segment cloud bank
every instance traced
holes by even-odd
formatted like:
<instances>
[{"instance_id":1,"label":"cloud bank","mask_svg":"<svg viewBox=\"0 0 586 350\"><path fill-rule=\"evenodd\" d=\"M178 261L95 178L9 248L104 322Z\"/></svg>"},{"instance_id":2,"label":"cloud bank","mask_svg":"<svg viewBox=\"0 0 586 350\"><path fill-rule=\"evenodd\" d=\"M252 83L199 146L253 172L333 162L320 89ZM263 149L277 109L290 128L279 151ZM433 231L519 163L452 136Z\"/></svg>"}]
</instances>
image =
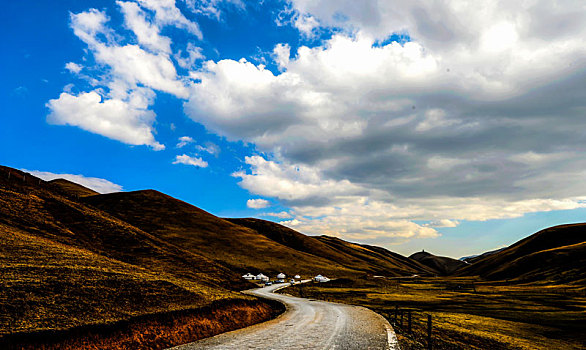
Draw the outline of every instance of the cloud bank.
<instances>
[{"instance_id":1,"label":"cloud bank","mask_svg":"<svg viewBox=\"0 0 586 350\"><path fill-rule=\"evenodd\" d=\"M517 217L526 213L584 207L585 134L579 131L586 128L586 10L581 1L567 1L560 7L549 1L514 2L494 0L472 5L456 1L433 2L405 1L398 2L327 0L317 1L291 0L275 20L298 29L301 40L329 31L335 34L293 51L286 41L275 46L271 58L278 71L245 59L206 60L195 43L176 49L171 37L161 35L164 26L176 27L200 41L205 35L199 26L180 11L173 0L117 1L126 29L132 33L132 42L120 41L106 14L96 9L71 15L71 27L106 72L98 81L95 89L75 95L67 91L48 103L50 123L73 125L129 144L164 148L154 137L155 114L150 110L158 91L183 99L185 114L211 131L230 140L253 143L264 155L246 156L244 168L233 173L240 185L254 195L270 198L291 209L286 224L307 233L340 235L358 241L388 244L418 237L438 237L437 227L455 227L459 221ZM246 12L246 5L239 1L185 1L190 11L219 19L224 5ZM204 160L183 154L174 163L208 166ZM206 145L197 149L214 155L214 146Z\"/></svg>"}]
</instances>

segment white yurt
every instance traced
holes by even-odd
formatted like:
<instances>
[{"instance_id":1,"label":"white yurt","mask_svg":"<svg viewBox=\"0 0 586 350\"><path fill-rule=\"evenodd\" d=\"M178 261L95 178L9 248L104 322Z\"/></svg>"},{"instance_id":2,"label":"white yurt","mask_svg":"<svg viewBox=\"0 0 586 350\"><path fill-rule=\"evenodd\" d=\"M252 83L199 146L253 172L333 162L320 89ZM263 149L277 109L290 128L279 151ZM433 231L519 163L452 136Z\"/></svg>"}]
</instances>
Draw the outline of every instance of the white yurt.
<instances>
[{"instance_id":1,"label":"white yurt","mask_svg":"<svg viewBox=\"0 0 586 350\"><path fill-rule=\"evenodd\" d=\"M255 277L253 274L249 273L248 273L244 275L242 275L242 279L243 278L247 280L251 280L256 278Z\"/></svg>"},{"instance_id":2,"label":"white yurt","mask_svg":"<svg viewBox=\"0 0 586 350\"><path fill-rule=\"evenodd\" d=\"M283 273L279 273L276 277L278 278L276 279L285 279L286 277L287 276Z\"/></svg>"},{"instance_id":3,"label":"white yurt","mask_svg":"<svg viewBox=\"0 0 586 350\"><path fill-rule=\"evenodd\" d=\"M295 275L294 277L295 279L299 279L302 277L299 275Z\"/></svg>"},{"instance_id":4,"label":"white yurt","mask_svg":"<svg viewBox=\"0 0 586 350\"><path fill-rule=\"evenodd\" d=\"M260 273L254 278L257 280L259 280L265 282L269 281L269 277L261 273Z\"/></svg>"},{"instance_id":5,"label":"white yurt","mask_svg":"<svg viewBox=\"0 0 586 350\"><path fill-rule=\"evenodd\" d=\"M321 275L322 274L320 274L316 276L312 279L316 282L326 282L330 281L330 279L326 277Z\"/></svg>"}]
</instances>

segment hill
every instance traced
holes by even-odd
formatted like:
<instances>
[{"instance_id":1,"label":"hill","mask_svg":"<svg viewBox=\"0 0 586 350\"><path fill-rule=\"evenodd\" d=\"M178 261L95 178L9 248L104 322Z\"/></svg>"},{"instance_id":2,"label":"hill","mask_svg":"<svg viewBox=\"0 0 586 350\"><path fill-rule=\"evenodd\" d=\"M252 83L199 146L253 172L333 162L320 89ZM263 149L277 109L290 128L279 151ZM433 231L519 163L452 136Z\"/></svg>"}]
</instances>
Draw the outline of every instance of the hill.
<instances>
[{"instance_id":1,"label":"hill","mask_svg":"<svg viewBox=\"0 0 586 350\"><path fill-rule=\"evenodd\" d=\"M449 275L462 268L467 265L465 262L455 259L447 257L433 255L432 253L421 251L423 252L417 252L408 257L411 259L417 261L421 263L438 272L439 275Z\"/></svg>"},{"instance_id":2,"label":"hill","mask_svg":"<svg viewBox=\"0 0 586 350\"><path fill-rule=\"evenodd\" d=\"M365 247L339 240L338 245L325 238L307 236L279 224L257 219L222 219L189 204L153 190L101 195L84 198L84 202L107 212L168 242L209 258L220 264L240 273L251 272L255 273L260 272L273 275L280 272L290 275L299 274L306 277L311 277L319 273L335 276L349 276L371 273L393 276L425 272L426 268L405 258L400 259L390 254L385 255Z\"/></svg>"},{"instance_id":3,"label":"hill","mask_svg":"<svg viewBox=\"0 0 586 350\"><path fill-rule=\"evenodd\" d=\"M48 182L48 184L56 190L56 191L69 196L78 197L83 197L95 195L100 194L93 190L78 184L65 179L56 179Z\"/></svg>"},{"instance_id":4,"label":"hill","mask_svg":"<svg viewBox=\"0 0 586 350\"><path fill-rule=\"evenodd\" d=\"M485 252L481 254L468 256L464 257L461 257L459 260L463 261L467 263L472 263L481 259L487 256L497 253L506 248L501 248L499 249L493 250Z\"/></svg>"},{"instance_id":5,"label":"hill","mask_svg":"<svg viewBox=\"0 0 586 350\"><path fill-rule=\"evenodd\" d=\"M230 269L200 255L183 250L102 211L65 196L53 184L17 170L0 166L0 329L0 347L5 348L19 340L27 342L31 339L54 339L60 334L90 327L112 325L142 317L180 311L189 312L211 307L226 312L243 305L267 310L262 317L270 317L270 307L237 292L249 285ZM210 326L208 336L227 329ZM258 321L253 314L248 322ZM254 311L246 309L238 311L246 313ZM154 335L149 340L162 338Z\"/></svg>"},{"instance_id":6,"label":"hill","mask_svg":"<svg viewBox=\"0 0 586 350\"><path fill-rule=\"evenodd\" d=\"M272 240L293 249L324 258L342 265L348 268L366 273L379 274L389 276L403 276L415 273L426 273L427 267L383 248L356 244L344 241L336 238L324 236L307 236L287 227L273 222L251 218L243 219L226 219L231 222L254 230Z\"/></svg>"},{"instance_id":7,"label":"hill","mask_svg":"<svg viewBox=\"0 0 586 350\"><path fill-rule=\"evenodd\" d=\"M540 231L498 252L475 259L472 264L457 272L457 275L465 276L477 275L490 280L505 279L517 279L525 281L546 281L569 282L586 280L586 223L578 223L551 227Z\"/></svg>"}]
</instances>

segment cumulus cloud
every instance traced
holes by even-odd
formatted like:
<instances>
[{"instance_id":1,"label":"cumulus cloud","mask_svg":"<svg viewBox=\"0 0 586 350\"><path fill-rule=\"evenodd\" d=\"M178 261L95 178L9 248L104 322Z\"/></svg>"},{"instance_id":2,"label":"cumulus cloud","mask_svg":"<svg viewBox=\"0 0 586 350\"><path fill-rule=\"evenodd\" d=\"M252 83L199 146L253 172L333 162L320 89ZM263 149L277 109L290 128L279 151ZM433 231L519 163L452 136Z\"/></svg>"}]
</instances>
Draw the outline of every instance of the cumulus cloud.
<instances>
[{"instance_id":1,"label":"cumulus cloud","mask_svg":"<svg viewBox=\"0 0 586 350\"><path fill-rule=\"evenodd\" d=\"M261 216L265 216L274 217L281 219L289 219L293 218L292 214L288 212L284 211L280 211L282 212L273 212L265 213L261 214Z\"/></svg>"},{"instance_id":2,"label":"cumulus cloud","mask_svg":"<svg viewBox=\"0 0 586 350\"><path fill-rule=\"evenodd\" d=\"M583 186L586 136L578 131L586 128L583 113L586 107L586 12L581 1L567 1L562 7L540 0L530 3L494 0L481 3L406 1L393 2L330 0L290 0L286 6L287 20L280 18L280 24L295 26L304 37L328 31L336 33L316 46L301 46L293 52L288 42L276 45L271 56L279 72L243 59L200 62L205 58L195 44L173 53L160 29L169 24L201 38L199 27L182 14L173 0L140 0L135 3L119 2L126 26L135 35L135 42L120 43L104 12L92 9L72 16L71 25L76 35L85 42L98 63L108 68L101 89L76 95L66 92L48 104L53 122L72 124L132 144L157 145L153 135L154 115L147 112L156 91L163 91L185 100L184 109L187 115L218 135L255 144L266 156L247 156L244 168L232 174L249 193L278 201L292 210L286 224L309 233L326 233L374 243L439 235L434 228L455 226L460 221L516 217L531 212L585 207ZM192 12L220 19L222 6L246 7L239 1L183 1ZM120 121L101 117L109 100L123 105L133 113L121 113ZM131 137L112 132L111 123L142 130ZM74 102L91 110L79 120L73 118ZM177 156L176 163L207 163L201 157ZM196 145L197 151L217 154L213 145ZM180 77L174 64L190 72Z\"/></svg>"},{"instance_id":3,"label":"cumulus cloud","mask_svg":"<svg viewBox=\"0 0 586 350\"><path fill-rule=\"evenodd\" d=\"M247 200L247 204L246 202L248 208L257 209L261 209L270 206L270 202L264 199L259 199L251 199Z\"/></svg>"},{"instance_id":4,"label":"cumulus cloud","mask_svg":"<svg viewBox=\"0 0 586 350\"><path fill-rule=\"evenodd\" d=\"M451 1L438 3L366 1L359 6L350 1L293 1L289 3L298 18L312 18L311 31L317 26L339 29L319 47L300 47L294 53L286 42L276 46L272 57L281 72L277 73L243 59L210 61L190 75L199 82L193 85L184 111L192 118L223 137L254 143L271 158L256 156L245 159L248 168L235 173L242 187L255 194L276 199L293 209L295 217L285 223L310 233L342 233L348 237L420 237L437 235L434 227L454 226L458 221L516 217L531 212L584 207L583 170L584 133L576 132L586 126L582 112L586 106L586 9L577 1L558 8L543 0L531 4L491 1L483 3L481 12L474 6ZM408 38L406 42L388 41L393 33ZM414 220L431 221L425 225L415 225Z\"/></svg>"},{"instance_id":5,"label":"cumulus cloud","mask_svg":"<svg viewBox=\"0 0 586 350\"><path fill-rule=\"evenodd\" d=\"M154 113L147 109L151 97L148 89L143 95L136 90L127 100L115 99L103 99L99 93L95 91L75 95L63 92L58 99L52 99L46 105L51 111L47 118L49 123L60 125L70 125L132 145L148 145L157 151L166 148L154 140L152 124L155 118Z\"/></svg>"},{"instance_id":6,"label":"cumulus cloud","mask_svg":"<svg viewBox=\"0 0 586 350\"><path fill-rule=\"evenodd\" d=\"M177 155L173 164L182 164L189 165L202 168L206 168L209 164L200 157L196 157L187 155L188 154L184 154L182 155Z\"/></svg>"},{"instance_id":7,"label":"cumulus cloud","mask_svg":"<svg viewBox=\"0 0 586 350\"><path fill-rule=\"evenodd\" d=\"M44 171L32 170L21 169L22 171L27 172L46 181L58 179L65 179L76 183L100 193L109 193L118 192L122 191L122 186L101 178L89 177L79 174L64 174L48 172Z\"/></svg>"},{"instance_id":8,"label":"cumulus cloud","mask_svg":"<svg viewBox=\"0 0 586 350\"><path fill-rule=\"evenodd\" d=\"M177 148L181 148L191 143L195 142L196 141L192 138L188 136L183 136L178 139L179 141L176 146Z\"/></svg>"},{"instance_id":9,"label":"cumulus cloud","mask_svg":"<svg viewBox=\"0 0 586 350\"><path fill-rule=\"evenodd\" d=\"M48 121L55 124L76 126L91 132L133 145L148 145L159 151L165 147L156 141L154 125L156 115L150 108L154 102L156 91L166 92L179 98L188 98L188 91L185 78L179 76L172 58L171 39L160 34L163 27L172 26L185 30L201 39L201 33L197 24L187 19L175 5L175 0L141 0L137 2L116 1L124 20L125 27L134 34L135 41L130 40L109 26L110 19L104 11L93 9L70 15L70 25L75 35L87 45L88 50L98 65L98 77L86 77L93 87L92 91L73 94L71 87L65 88L59 98L50 100L47 105L50 111ZM180 61L180 66L189 67L197 57L198 49L190 43L187 48L188 56ZM83 67L70 61L65 68L74 73L79 73Z\"/></svg>"},{"instance_id":10,"label":"cumulus cloud","mask_svg":"<svg viewBox=\"0 0 586 350\"><path fill-rule=\"evenodd\" d=\"M72 73L76 74L80 73L83 68L83 66L73 62L68 62L67 64L66 62L65 68Z\"/></svg>"}]
</instances>

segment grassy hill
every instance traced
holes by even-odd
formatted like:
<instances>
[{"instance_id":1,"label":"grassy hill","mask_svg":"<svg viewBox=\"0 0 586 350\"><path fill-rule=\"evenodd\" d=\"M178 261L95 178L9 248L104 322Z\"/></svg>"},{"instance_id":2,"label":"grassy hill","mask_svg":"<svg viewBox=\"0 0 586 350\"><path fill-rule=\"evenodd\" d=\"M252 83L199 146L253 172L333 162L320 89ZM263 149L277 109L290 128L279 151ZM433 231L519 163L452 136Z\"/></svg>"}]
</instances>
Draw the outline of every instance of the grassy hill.
<instances>
[{"instance_id":1,"label":"grassy hill","mask_svg":"<svg viewBox=\"0 0 586 350\"><path fill-rule=\"evenodd\" d=\"M111 214L143 230L151 233L158 238L190 252L200 254L239 273L251 272L255 274L259 272L272 275L282 272L288 275L300 274L306 277L321 273L341 275L357 274L357 272L338 262L289 247L267 237L250 228L238 225L213 215L187 203L153 190L108 194L83 198L84 202Z\"/></svg>"},{"instance_id":2,"label":"grassy hill","mask_svg":"<svg viewBox=\"0 0 586 350\"><path fill-rule=\"evenodd\" d=\"M272 240L288 247L336 262L348 268L366 273L379 274L387 276L405 276L412 273L425 273L428 269L424 266L400 255L389 251L383 248L350 243L337 238L324 236L307 236L289 228L273 222L251 218L244 219L227 219L231 222L254 230Z\"/></svg>"},{"instance_id":3,"label":"grassy hill","mask_svg":"<svg viewBox=\"0 0 586 350\"><path fill-rule=\"evenodd\" d=\"M95 191L78 184L65 179L56 179L48 182L49 186L50 186L56 191L68 196L77 197L83 197L95 195L100 194Z\"/></svg>"},{"instance_id":4,"label":"grassy hill","mask_svg":"<svg viewBox=\"0 0 586 350\"><path fill-rule=\"evenodd\" d=\"M394 276L428 272L425 266L381 248L363 246L328 237L309 237L280 225L257 219L222 219L189 204L153 190L102 195L73 182L60 179L48 182L18 170L0 166L0 347L16 342L37 341L30 348L43 348L48 340L62 348L79 348L83 342L102 344L100 348L136 348L145 340L162 347L236 328L271 317L274 307L238 292L253 286L239 277L244 272L262 272L271 276L281 272L309 277L319 273L334 277L361 276L368 273ZM228 316L236 310L245 316L242 323L218 320L219 314ZM178 333L169 331L170 323L175 330L185 324L192 328ZM186 336L179 339L164 338L170 334ZM79 339L64 345L62 340Z\"/></svg>"},{"instance_id":5,"label":"grassy hill","mask_svg":"<svg viewBox=\"0 0 586 350\"><path fill-rule=\"evenodd\" d=\"M498 252L475 259L472 264L457 272L457 275L468 276L477 275L490 280L517 279L528 281L548 281L565 282L586 281L586 224L581 223L551 227L540 231Z\"/></svg>"},{"instance_id":6,"label":"grassy hill","mask_svg":"<svg viewBox=\"0 0 586 350\"><path fill-rule=\"evenodd\" d=\"M447 257L437 256L430 253L422 251L423 252L417 252L408 257L411 259L417 261L427 266L435 271L440 275L444 276L453 274L453 273L467 265L465 262L455 259Z\"/></svg>"},{"instance_id":7,"label":"grassy hill","mask_svg":"<svg viewBox=\"0 0 586 350\"><path fill-rule=\"evenodd\" d=\"M0 167L0 280L0 348L7 348L23 340L25 344L32 339L42 339L41 343L57 339L62 332L78 334L83 327L110 326L145 316L182 311L182 317L191 317L189 312L205 307L224 312L240 308L240 312L256 313L247 320L253 322L270 316L270 306L236 292L249 286L235 272L200 255L183 250L102 211L74 200L55 188L53 184L14 169ZM139 336L130 348L137 348L140 342L161 341L161 334L154 334L149 339ZM208 327L209 335L247 324ZM122 348L119 343L105 342L101 348ZM164 343L160 346L191 340L193 335L186 333L187 338ZM61 348L79 348L79 342L69 345L55 345ZM139 335L152 330L137 329ZM123 341L129 341L128 336L118 336ZM208 316L199 313L199 320ZM31 348L43 348L37 344Z\"/></svg>"}]
</instances>

